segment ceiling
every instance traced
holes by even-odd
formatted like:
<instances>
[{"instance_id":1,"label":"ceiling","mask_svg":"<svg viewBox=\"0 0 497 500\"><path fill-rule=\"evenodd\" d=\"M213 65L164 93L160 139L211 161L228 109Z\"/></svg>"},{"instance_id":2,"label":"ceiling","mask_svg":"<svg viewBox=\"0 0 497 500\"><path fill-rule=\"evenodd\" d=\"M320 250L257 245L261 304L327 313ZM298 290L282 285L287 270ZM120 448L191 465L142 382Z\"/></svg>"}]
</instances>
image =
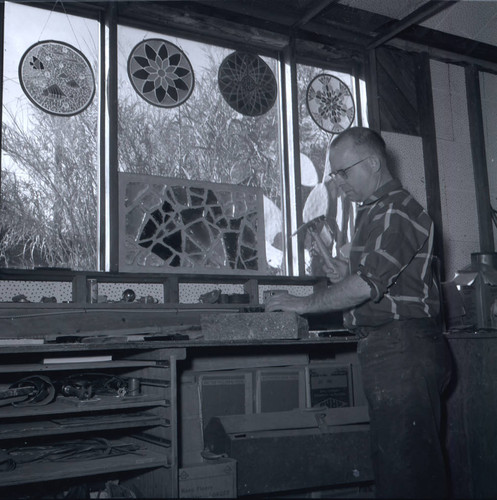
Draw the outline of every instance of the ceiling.
<instances>
[{"instance_id":1,"label":"ceiling","mask_svg":"<svg viewBox=\"0 0 497 500\"><path fill-rule=\"evenodd\" d=\"M480 1L472 0L462 0L449 6L441 12L418 24L425 27L492 45L497 45L497 1L493 0ZM340 4L400 20L424 5L439 3L422 0L340 0Z\"/></svg>"},{"instance_id":2,"label":"ceiling","mask_svg":"<svg viewBox=\"0 0 497 500\"><path fill-rule=\"evenodd\" d=\"M120 22L138 27L154 26L158 29L167 27L170 32L189 34L208 41L222 40L229 41L233 46L251 44L259 50L283 50L293 38L298 42L300 53L317 54L325 58L335 59L341 56L360 58L369 50L388 44L407 50L427 52L438 59L479 65L497 73L497 0L65 0L65 6L71 5L71 9L87 14L89 9L98 12L104 10L104 5L116 5ZM65 9L63 1L45 0L13 0L21 2L46 4L46 8Z\"/></svg>"},{"instance_id":3,"label":"ceiling","mask_svg":"<svg viewBox=\"0 0 497 500\"><path fill-rule=\"evenodd\" d=\"M315 36L336 38L368 48L374 48L394 40L425 44L442 49L490 60L496 63L497 57L493 49L497 44L497 0L480 1L476 0L427 0L234 0L161 0L163 5L207 16L243 23L283 34L294 33L298 36ZM133 0L137 3L143 3L139 0Z\"/></svg>"}]
</instances>

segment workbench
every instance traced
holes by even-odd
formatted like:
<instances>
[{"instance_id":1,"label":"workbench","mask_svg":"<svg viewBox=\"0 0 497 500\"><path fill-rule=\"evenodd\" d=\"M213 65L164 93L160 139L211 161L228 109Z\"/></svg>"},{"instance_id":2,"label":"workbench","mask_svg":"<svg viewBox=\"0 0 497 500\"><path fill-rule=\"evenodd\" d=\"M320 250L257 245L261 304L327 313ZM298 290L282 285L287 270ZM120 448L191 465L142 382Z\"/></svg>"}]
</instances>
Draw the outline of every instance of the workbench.
<instances>
[{"instance_id":1,"label":"workbench","mask_svg":"<svg viewBox=\"0 0 497 500\"><path fill-rule=\"evenodd\" d=\"M340 337L284 340L240 341L193 340L120 342L115 338L109 343L76 343L0 346L0 378L7 384L27 375L48 377L86 372L106 373L140 380L141 395L133 398L100 397L96 402L60 397L44 406L6 407L0 408L3 432L0 436L3 448L43 441L44 445L59 443L74 437L89 439L112 438L140 448L139 454L104 458L96 461L70 462L63 466L47 463L32 466L18 465L15 471L0 472L0 491L12 498L42 489L47 492L53 487L103 480L120 480L121 485L136 489L148 498L178 497L178 472L185 464L181 463L181 432L188 434L187 418L182 420L180 379L196 359L237 355L257 358L264 354L279 356L308 353L331 356L347 352L350 356L355 350L356 337L339 332ZM332 467L333 473L319 472L315 478L291 473L287 479L271 477L270 484L263 488L264 492L322 486L336 482L358 482L372 479L370 468L363 458L367 444L367 423L350 427L350 433L339 432L331 434L335 462L331 464L322 458L321 463ZM238 467L240 495L252 493L254 472ZM340 446L349 448L352 442L357 452L346 462ZM292 433L294 438L305 440L306 429ZM293 470L292 463L288 463L289 468L281 467L288 472ZM349 461L348 470L343 472L343 464ZM271 441L269 449L276 450ZM314 442L311 449L317 449Z\"/></svg>"},{"instance_id":2,"label":"workbench","mask_svg":"<svg viewBox=\"0 0 497 500\"><path fill-rule=\"evenodd\" d=\"M356 354L357 337L343 330L329 333L330 337L317 337L313 331L310 338L297 339L235 340L231 341L203 340L173 343L186 349L186 358L178 363L179 401L180 414L179 445L180 468L202 461L206 428L212 418L217 416L229 435L229 450L222 450L238 462L237 479L237 495L262 494L367 483L373 480L369 448L369 428L366 404ZM309 373L324 367L341 370L341 380L346 374L350 398L338 402L337 408L311 406ZM324 416L323 409L327 411L328 422L324 422L324 426L316 423L318 415ZM298 398L299 388L306 387L306 396ZM329 425L334 416L341 418L337 425ZM287 392L287 398L277 399L282 390ZM334 391L341 391L342 387L335 387ZM247 393L252 393L253 403Z\"/></svg>"}]
</instances>

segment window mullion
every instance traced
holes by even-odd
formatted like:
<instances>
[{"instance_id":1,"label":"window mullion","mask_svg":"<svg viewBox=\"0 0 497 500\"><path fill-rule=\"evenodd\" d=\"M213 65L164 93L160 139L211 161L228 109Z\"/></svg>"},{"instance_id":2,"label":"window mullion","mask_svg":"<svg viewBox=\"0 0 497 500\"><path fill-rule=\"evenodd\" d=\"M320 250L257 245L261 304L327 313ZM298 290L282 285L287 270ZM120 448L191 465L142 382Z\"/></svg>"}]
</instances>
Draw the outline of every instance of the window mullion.
<instances>
[{"instance_id":1,"label":"window mullion","mask_svg":"<svg viewBox=\"0 0 497 500\"><path fill-rule=\"evenodd\" d=\"M4 27L5 19L5 9L4 2L0 2L0 17L1 21L0 26L0 66L2 73L2 77L4 70L4 35L5 31ZM3 84L0 88L0 120L3 125ZM1 180L2 168L2 156L0 153L0 208L2 205L2 184ZM2 127L0 127L0 148L3 146Z\"/></svg>"},{"instance_id":2,"label":"window mullion","mask_svg":"<svg viewBox=\"0 0 497 500\"><path fill-rule=\"evenodd\" d=\"M105 213L106 199L105 176L106 154L107 147L106 132L106 51L107 30L106 21L106 15L102 12L99 17L99 79L98 114L98 177L97 193L98 201L97 224L97 270L101 271L105 269L105 262L106 220Z\"/></svg>"},{"instance_id":3,"label":"window mullion","mask_svg":"<svg viewBox=\"0 0 497 500\"><path fill-rule=\"evenodd\" d=\"M101 109L103 114L101 118L104 122L104 134L102 138L104 142L104 160L103 171L104 184L101 190L101 194L104 198L104 212L103 216L105 231L104 258L103 267L105 271L118 272L119 254L118 191L118 70L117 14L115 3L111 3L106 11L105 20L105 72L102 84L104 97L104 104Z\"/></svg>"},{"instance_id":4,"label":"window mullion","mask_svg":"<svg viewBox=\"0 0 497 500\"><path fill-rule=\"evenodd\" d=\"M361 101L360 78L360 72L356 64L354 67L354 88L355 92L356 110L357 126L363 127L362 116L362 105Z\"/></svg>"},{"instance_id":5,"label":"window mullion","mask_svg":"<svg viewBox=\"0 0 497 500\"><path fill-rule=\"evenodd\" d=\"M302 224L302 201L300 167L299 126L298 113L298 95L295 57L292 43L283 52L284 64L284 70L286 113L284 122L287 132L286 136L288 156L285 171L285 192L287 205L286 210L287 246L291 260L291 265L288 270L288 274L296 276L305 274L304 249L303 235L298 232L296 236L292 236Z\"/></svg>"}]
</instances>

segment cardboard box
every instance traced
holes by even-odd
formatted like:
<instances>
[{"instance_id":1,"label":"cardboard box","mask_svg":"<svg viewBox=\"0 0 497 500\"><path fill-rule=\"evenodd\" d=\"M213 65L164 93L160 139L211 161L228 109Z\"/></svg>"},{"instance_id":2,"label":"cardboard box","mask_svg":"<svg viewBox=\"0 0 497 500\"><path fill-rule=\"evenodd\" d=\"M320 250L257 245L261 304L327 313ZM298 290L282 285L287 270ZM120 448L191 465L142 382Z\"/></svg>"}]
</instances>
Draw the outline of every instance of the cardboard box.
<instances>
[{"instance_id":1,"label":"cardboard box","mask_svg":"<svg viewBox=\"0 0 497 500\"><path fill-rule=\"evenodd\" d=\"M283 367L258 369L256 372L256 412L278 412L291 410L306 407L306 382L305 367L291 366Z\"/></svg>"},{"instance_id":2,"label":"cardboard box","mask_svg":"<svg viewBox=\"0 0 497 500\"><path fill-rule=\"evenodd\" d=\"M237 494L236 479L236 460L228 458L225 458L187 466L179 469L179 498L236 498Z\"/></svg>"},{"instance_id":3,"label":"cardboard box","mask_svg":"<svg viewBox=\"0 0 497 500\"><path fill-rule=\"evenodd\" d=\"M311 364L308 368L309 390L309 407L318 407L337 408L353 406L354 402L351 371L351 364L325 363L321 364Z\"/></svg>"}]
</instances>

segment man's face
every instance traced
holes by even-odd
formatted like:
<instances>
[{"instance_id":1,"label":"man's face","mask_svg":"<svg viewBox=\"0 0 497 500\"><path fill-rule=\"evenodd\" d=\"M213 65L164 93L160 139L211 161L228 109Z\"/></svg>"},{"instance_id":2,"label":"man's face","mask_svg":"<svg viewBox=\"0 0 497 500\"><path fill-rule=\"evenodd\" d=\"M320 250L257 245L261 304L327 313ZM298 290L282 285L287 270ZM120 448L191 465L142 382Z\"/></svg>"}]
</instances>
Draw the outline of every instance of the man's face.
<instances>
[{"instance_id":1,"label":"man's face","mask_svg":"<svg viewBox=\"0 0 497 500\"><path fill-rule=\"evenodd\" d=\"M330 158L331 175L333 180L336 184L346 195L351 201L362 202L368 198L375 190L374 182L373 156L366 147L353 147L349 140L345 139L331 149Z\"/></svg>"}]
</instances>

